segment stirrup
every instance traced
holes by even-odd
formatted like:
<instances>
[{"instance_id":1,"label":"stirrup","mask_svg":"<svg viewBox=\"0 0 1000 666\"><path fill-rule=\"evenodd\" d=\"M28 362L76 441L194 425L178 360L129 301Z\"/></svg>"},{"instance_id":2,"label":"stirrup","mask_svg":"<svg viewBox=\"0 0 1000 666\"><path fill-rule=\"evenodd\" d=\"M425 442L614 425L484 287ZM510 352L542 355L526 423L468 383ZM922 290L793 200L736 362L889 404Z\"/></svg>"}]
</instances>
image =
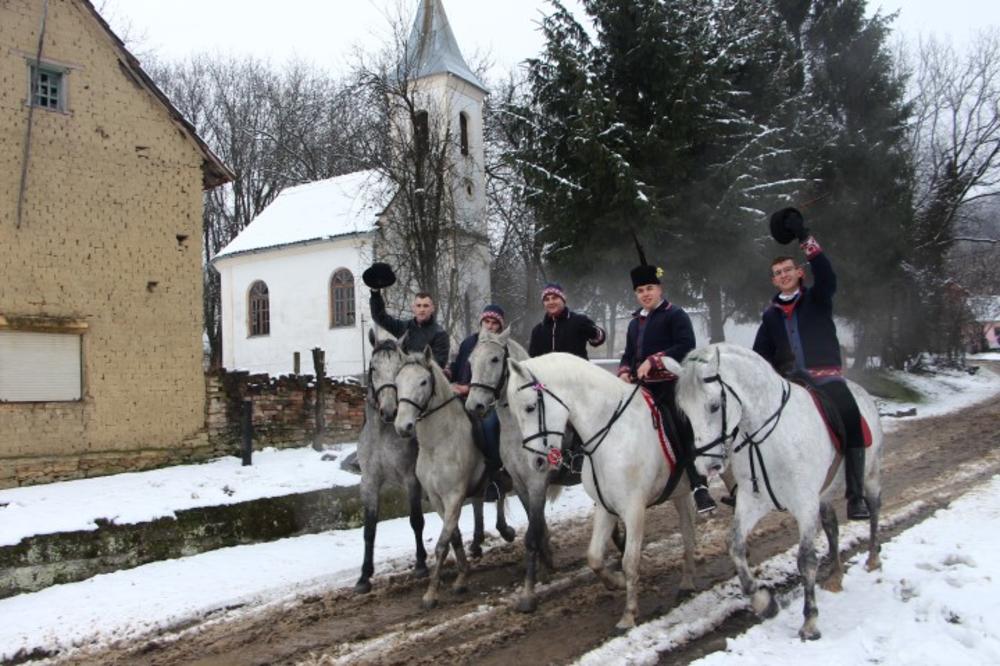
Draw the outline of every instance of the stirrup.
<instances>
[{"instance_id":1,"label":"stirrup","mask_svg":"<svg viewBox=\"0 0 1000 666\"><path fill-rule=\"evenodd\" d=\"M703 486L699 486L693 490L694 499L696 506L697 512L701 514L713 512L717 509L717 505L709 493L707 487Z\"/></svg>"}]
</instances>

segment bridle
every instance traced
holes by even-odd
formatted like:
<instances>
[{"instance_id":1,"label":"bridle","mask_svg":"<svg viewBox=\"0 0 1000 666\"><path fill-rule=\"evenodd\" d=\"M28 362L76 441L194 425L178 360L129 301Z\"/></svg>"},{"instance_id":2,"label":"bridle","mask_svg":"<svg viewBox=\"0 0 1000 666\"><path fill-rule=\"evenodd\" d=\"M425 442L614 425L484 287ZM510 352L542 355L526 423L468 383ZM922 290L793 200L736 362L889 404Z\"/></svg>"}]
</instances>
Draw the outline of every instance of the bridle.
<instances>
[{"instance_id":1,"label":"bridle","mask_svg":"<svg viewBox=\"0 0 1000 666\"><path fill-rule=\"evenodd\" d=\"M374 366L373 367L376 354L387 352L393 352L398 350L396 343L390 340L385 340L373 349L368 371L368 385L372 392L373 403L376 408L379 406L380 396L383 391L391 388L398 393L397 387L394 381L385 383L378 387L372 388Z\"/></svg>"},{"instance_id":2,"label":"bridle","mask_svg":"<svg viewBox=\"0 0 1000 666\"><path fill-rule=\"evenodd\" d=\"M502 368L500 377L498 383L494 386L479 382L472 382L469 384L470 388L481 388L491 393L495 402L498 402L503 391L509 379L509 370L507 362L509 358L509 347L505 344L491 340L481 340L481 344L491 344L502 348L504 353L501 362Z\"/></svg>"},{"instance_id":3,"label":"bridle","mask_svg":"<svg viewBox=\"0 0 1000 666\"><path fill-rule=\"evenodd\" d=\"M785 510L778 501L772 489L760 447L775 430L788 403L791 393L791 385L787 380L783 380L781 401L777 409L752 433L744 433L742 441L732 449L733 456L743 449L749 447L751 478L753 492L758 493L760 488L755 468L759 465L765 486L773 504L780 511ZM728 459L726 444L731 441L735 443L739 430L739 424L735 425L730 432L727 432L727 393L732 395L742 408L744 405L743 401L733 388L721 376L721 371L714 375L701 380L706 384L719 383L721 387L721 398L722 422L719 436L710 442L695 449L695 456L716 458L724 460ZM711 449L723 445L723 453L710 453ZM760 434L767 428L766 434Z\"/></svg>"},{"instance_id":4,"label":"bridle","mask_svg":"<svg viewBox=\"0 0 1000 666\"><path fill-rule=\"evenodd\" d=\"M440 410L451 402L459 399L459 395L453 395L436 406L432 408L429 407L430 403L434 398L436 391L436 381L434 371L419 361L410 360L403 363L400 367L400 372L405 366L414 365L419 367L428 373L430 381L430 391L426 400L423 405L418 404L417 402L406 397L397 397L398 402L409 404L416 408L418 412L417 419L419 421L425 419Z\"/></svg>"}]
</instances>

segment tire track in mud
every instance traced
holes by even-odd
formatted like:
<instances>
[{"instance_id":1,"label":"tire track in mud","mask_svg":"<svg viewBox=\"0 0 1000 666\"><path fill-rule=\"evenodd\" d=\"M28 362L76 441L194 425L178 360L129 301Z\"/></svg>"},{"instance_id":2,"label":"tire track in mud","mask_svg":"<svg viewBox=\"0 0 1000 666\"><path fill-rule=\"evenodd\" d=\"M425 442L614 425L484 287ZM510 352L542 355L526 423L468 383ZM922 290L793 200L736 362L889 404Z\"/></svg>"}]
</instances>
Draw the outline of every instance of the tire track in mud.
<instances>
[{"instance_id":1,"label":"tire track in mud","mask_svg":"<svg viewBox=\"0 0 1000 666\"><path fill-rule=\"evenodd\" d=\"M523 575L521 540L509 545L493 538L491 550L475 563L469 579L470 593L455 596L445 586L453 577L453 567L446 567L439 608L427 612L419 608L426 582L403 573L376 577L374 592L362 598L343 588L261 608L224 612L201 623L98 652L70 656L64 663L141 664L334 664L338 663L425 664L442 662L488 664L570 662L608 641L625 604L623 591L608 592L585 565L585 552L589 536L589 521L581 518L559 522L552 534L557 570L539 589L540 608L532 615L518 614L512 605ZM1000 472L1000 406L993 400L944 417L900 424L887 438L883 477L884 515L915 505L914 514L883 534L885 539L922 519L980 481ZM642 561L639 622L644 623L664 615L685 601L676 599L682 553L674 509L668 504L650 509ZM732 578L733 569L725 547L731 513L724 507L711 518L698 520L697 588L700 593ZM772 512L755 530L750 546L751 564L758 564L797 543L792 517ZM740 632L755 621L746 612L737 612L705 635L661 656L663 663L684 663L721 647L725 636Z\"/></svg>"}]
</instances>

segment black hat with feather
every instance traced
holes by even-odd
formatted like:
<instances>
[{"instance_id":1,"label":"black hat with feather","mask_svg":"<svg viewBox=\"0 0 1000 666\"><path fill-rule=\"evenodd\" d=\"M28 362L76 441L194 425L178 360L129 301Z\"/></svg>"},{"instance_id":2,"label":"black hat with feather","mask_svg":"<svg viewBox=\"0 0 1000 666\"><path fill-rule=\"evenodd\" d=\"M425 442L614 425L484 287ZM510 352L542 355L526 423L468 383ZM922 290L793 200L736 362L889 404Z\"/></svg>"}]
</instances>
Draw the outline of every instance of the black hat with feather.
<instances>
[{"instance_id":1,"label":"black hat with feather","mask_svg":"<svg viewBox=\"0 0 1000 666\"><path fill-rule=\"evenodd\" d=\"M641 286L653 284L661 284L660 279L664 271L661 268L648 264L642 247L637 237L633 231L633 237L639 257L640 265L632 269L630 273L634 290Z\"/></svg>"}]
</instances>

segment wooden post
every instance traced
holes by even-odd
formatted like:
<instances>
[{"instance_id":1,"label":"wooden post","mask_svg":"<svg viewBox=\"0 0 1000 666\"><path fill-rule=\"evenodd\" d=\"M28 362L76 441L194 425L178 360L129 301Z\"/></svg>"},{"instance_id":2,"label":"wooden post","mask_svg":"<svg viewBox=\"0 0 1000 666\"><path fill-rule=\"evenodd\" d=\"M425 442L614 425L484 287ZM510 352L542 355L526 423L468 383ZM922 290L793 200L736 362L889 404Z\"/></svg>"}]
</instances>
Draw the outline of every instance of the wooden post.
<instances>
[{"instance_id":1,"label":"wooden post","mask_svg":"<svg viewBox=\"0 0 1000 666\"><path fill-rule=\"evenodd\" d=\"M300 358L300 352L296 351L293 354L293 374L298 375L300 374L301 367Z\"/></svg>"},{"instance_id":2,"label":"wooden post","mask_svg":"<svg viewBox=\"0 0 1000 666\"><path fill-rule=\"evenodd\" d=\"M315 388L314 414L315 426L313 441L313 446L314 450L318 451L322 450L322 440L325 429L324 416L324 405L325 383L326 376L325 371L325 352L321 349L317 347L312 349L313 362L314 366L316 383Z\"/></svg>"},{"instance_id":3,"label":"wooden post","mask_svg":"<svg viewBox=\"0 0 1000 666\"><path fill-rule=\"evenodd\" d=\"M241 448L242 466L248 466L252 465L252 445L253 435L252 412L252 401L246 398L241 404Z\"/></svg>"}]
</instances>

